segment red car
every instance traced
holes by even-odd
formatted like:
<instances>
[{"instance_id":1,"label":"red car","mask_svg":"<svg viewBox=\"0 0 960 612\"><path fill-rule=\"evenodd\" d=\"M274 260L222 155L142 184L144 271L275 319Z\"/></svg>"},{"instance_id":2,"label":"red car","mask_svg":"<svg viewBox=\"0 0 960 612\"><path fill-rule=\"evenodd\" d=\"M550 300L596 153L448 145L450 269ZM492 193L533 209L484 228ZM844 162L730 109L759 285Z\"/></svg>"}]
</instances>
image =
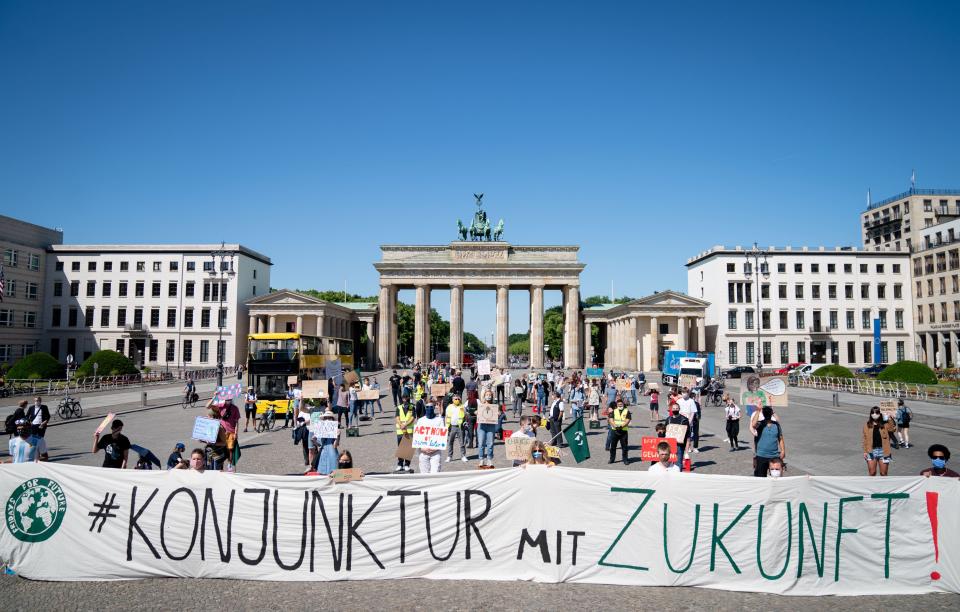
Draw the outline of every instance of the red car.
<instances>
[{"instance_id":1,"label":"red car","mask_svg":"<svg viewBox=\"0 0 960 612\"><path fill-rule=\"evenodd\" d=\"M775 374L780 375L787 375L791 371L806 364L803 362L797 362L795 363L791 363L787 365L782 368L775 370Z\"/></svg>"}]
</instances>

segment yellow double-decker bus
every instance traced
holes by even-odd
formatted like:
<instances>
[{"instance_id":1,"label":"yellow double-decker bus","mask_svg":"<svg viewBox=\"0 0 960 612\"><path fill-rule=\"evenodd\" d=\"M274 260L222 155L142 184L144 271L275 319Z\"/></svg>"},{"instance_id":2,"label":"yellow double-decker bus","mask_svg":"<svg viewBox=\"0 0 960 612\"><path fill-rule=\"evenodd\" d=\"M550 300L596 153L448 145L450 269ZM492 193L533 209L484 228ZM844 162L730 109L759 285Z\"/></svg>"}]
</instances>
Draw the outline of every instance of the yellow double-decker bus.
<instances>
[{"instance_id":1,"label":"yellow double-decker bus","mask_svg":"<svg viewBox=\"0 0 960 612\"><path fill-rule=\"evenodd\" d=\"M305 380L321 380L326 378L325 372L328 361L339 359L344 371L354 369L353 342L344 338L308 336L296 333L258 333L248 335L248 386L253 386L257 397L257 414L263 414L271 405L277 414L285 414L290 404L287 397L290 377L295 376L298 382Z\"/></svg>"}]
</instances>

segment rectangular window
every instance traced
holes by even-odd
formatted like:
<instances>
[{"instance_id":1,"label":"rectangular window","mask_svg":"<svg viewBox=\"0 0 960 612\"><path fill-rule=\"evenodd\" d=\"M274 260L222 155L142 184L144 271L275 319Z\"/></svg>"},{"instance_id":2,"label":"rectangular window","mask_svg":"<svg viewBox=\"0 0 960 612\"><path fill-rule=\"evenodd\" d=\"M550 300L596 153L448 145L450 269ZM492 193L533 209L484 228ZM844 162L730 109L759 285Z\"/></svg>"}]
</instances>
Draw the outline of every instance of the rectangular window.
<instances>
[{"instance_id":1,"label":"rectangular window","mask_svg":"<svg viewBox=\"0 0 960 612\"><path fill-rule=\"evenodd\" d=\"M205 308L201 310L201 317L200 328L210 328L210 309Z\"/></svg>"},{"instance_id":2,"label":"rectangular window","mask_svg":"<svg viewBox=\"0 0 960 612\"><path fill-rule=\"evenodd\" d=\"M221 329L226 327L227 317L227 308L219 309L218 325Z\"/></svg>"},{"instance_id":3,"label":"rectangular window","mask_svg":"<svg viewBox=\"0 0 960 612\"><path fill-rule=\"evenodd\" d=\"M794 272L797 273L802 273L802 263L795 263L794 266Z\"/></svg>"},{"instance_id":4,"label":"rectangular window","mask_svg":"<svg viewBox=\"0 0 960 612\"><path fill-rule=\"evenodd\" d=\"M37 324L37 313L34 311L24 311L24 327L29 328L36 328ZM25 356L30 353L24 353Z\"/></svg>"},{"instance_id":5,"label":"rectangular window","mask_svg":"<svg viewBox=\"0 0 960 612\"><path fill-rule=\"evenodd\" d=\"M139 261L137 262L136 263L136 271L139 272L145 272L145 262L143 261Z\"/></svg>"},{"instance_id":6,"label":"rectangular window","mask_svg":"<svg viewBox=\"0 0 960 612\"><path fill-rule=\"evenodd\" d=\"M168 297L176 297L177 295L177 283L175 282L171 282L169 283L168 284Z\"/></svg>"},{"instance_id":7,"label":"rectangular window","mask_svg":"<svg viewBox=\"0 0 960 612\"><path fill-rule=\"evenodd\" d=\"M867 330L871 329L871 323L870 310L866 309L861 311L861 325L862 329Z\"/></svg>"},{"instance_id":8,"label":"rectangular window","mask_svg":"<svg viewBox=\"0 0 960 612\"><path fill-rule=\"evenodd\" d=\"M900 264L892 264L892 272L895 274L899 274L901 270L901 268Z\"/></svg>"},{"instance_id":9,"label":"rectangular window","mask_svg":"<svg viewBox=\"0 0 960 612\"><path fill-rule=\"evenodd\" d=\"M836 271L836 265L832 263L828 263L830 264L827 264L827 272L830 273L835 273Z\"/></svg>"},{"instance_id":10,"label":"rectangular window","mask_svg":"<svg viewBox=\"0 0 960 612\"><path fill-rule=\"evenodd\" d=\"M70 297L79 297L79 281L70 281Z\"/></svg>"},{"instance_id":11,"label":"rectangular window","mask_svg":"<svg viewBox=\"0 0 960 612\"><path fill-rule=\"evenodd\" d=\"M63 293L63 283L58 281L53 284L53 295L56 297L61 297Z\"/></svg>"},{"instance_id":12,"label":"rectangular window","mask_svg":"<svg viewBox=\"0 0 960 612\"><path fill-rule=\"evenodd\" d=\"M880 263L876 264L876 271L879 275L884 273L884 264L878 264Z\"/></svg>"},{"instance_id":13,"label":"rectangular window","mask_svg":"<svg viewBox=\"0 0 960 612\"><path fill-rule=\"evenodd\" d=\"M100 327L109 327L110 315L110 308L105 307L101 309Z\"/></svg>"},{"instance_id":14,"label":"rectangular window","mask_svg":"<svg viewBox=\"0 0 960 612\"><path fill-rule=\"evenodd\" d=\"M138 329L143 327L143 308L134 308L134 319L133 323Z\"/></svg>"},{"instance_id":15,"label":"rectangular window","mask_svg":"<svg viewBox=\"0 0 960 612\"><path fill-rule=\"evenodd\" d=\"M168 363L175 361L175 340L166 340L165 351L165 361Z\"/></svg>"},{"instance_id":16,"label":"rectangular window","mask_svg":"<svg viewBox=\"0 0 960 612\"><path fill-rule=\"evenodd\" d=\"M153 282L151 289L151 297L161 297L161 282Z\"/></svg>"},{"instance_id":17,"label":"rectangular window","mask_svg":"<svg viewBox=\"0 0 960 612\"><path fill-rule=\"evenodd\" d=\"M169 270L172 271L178 271L179 269L179 262L177 261L170 261L169 264Z\"/></svg>"},{"instance_id":18,"label":"rectangular window","mask_svg":"<svg viewBox=\"0 0 960 612\"><path fill-rule=\"evenodd\" d=\"M946 280L944 277L940 277L942 278L939 278L939 294L943 296L946 292Z\"/></svg>"},{"instance_id":19,"label":"rectangular window","mask_svg":"<svg viewBox=\"0 0 960 612\"><path fill-rule=\"evenodd\" d=\"M797 310L795 318L796 320L796 330L805 330L805 310Z\"/></svg>"},{"instance_id":20,"label":"rectangular window","mask_svg":"<svg viewBox=\"0 0 960 612\"><path fill-rule=\"evenodd\" d=\"M187 308L184 310L183 325L186 328L193 328L194 308ZM254 330L251 330L251 334Z\"/></svg>"},{"instance_id":21,"label":"rectangular window","mask_svg":"<svg viewBox=\"0 0 960 612\"><path fill-rule=\"evenodd\" d=\"M728 310L728 329L733 330L737 329L737 310Z\"/></svg>"},{"instance_id":22,"label":"rectangular window","mask_svg":"<svg viewBox=\"0 0 960 612\"><path fill-rule=\"evenodd\" d=\"M107 272L111 272L112 270L112 262L106 260L103 264L103 271Z\"/></svg>"},{"instance_id":23,"label":"rectangular window","mask_svg":"<svg viewBox=\"0 0 960 612\"><path fill-rule=\"evenodd\" d=\"M828 286L828 298L831 299L836 299L837 297L837 286L834 284L832 284Z\"/></svg>"},{"instance_id":24,"label":"rectangular window","mask_svg":"<svg viewBox=\"0 0 960 612\"><path fill-rule=\"evenodd\" d=\"M762 348L763 364L768 365L772 363L772 354L771 342L765 340L762 344Z\"/></svg>"},{"instance_id":25,"label":"rectangular window","mask_svg":"<svg viewBox=\"0 0 960 612\"><path fill-rule=\"evenodd\" d=\"M201 340L200 343L200 359L199 359L201 363L207 363L209 360L209 340Z\"/></svg>"},{"instance_id":26,"label":"rectangular window","mask_svg":"<svg viewBox=\"0 0 960 612\"><path fill-rule=\"evenodd\" d=\"M797 358L798 362L806 362L806 343L802 341L797 342Z\"/></svg>"},{"instance_id":27,"label":"rectangular window","mask_svg":"<svg viewBox=\"0 0 960 612\"><path fill-rule=\"evenodd\" d=\"M771 312L768 310L763 310L761 313L761 328L765 330L771 329Z\"/></svg>"},{"instance_id":28,"label":"rectangular window","mask_svg":"<svg viewBox=\"0 0 960 612\"><path fill-rule=\"evenodd\" d=\"M25 298L29 300L38 300L39 294L39 284L35 282L26 282L25 287Z\"/></svg>"},{"instance_id":29,"label":"rectangular window","mask_svg":"<svg viewBox=\"0 0 960 612\"><path fill-rule=\"evenodd\" d=\"M947 305L944 301L944 303L941 303L941 309L940 320L944 322L948 321L947 309Z\"/></svg>"},{"instance_id":30,"label":"rectangular window","mask_svg":"<svg viewBox=\"0 0 960 612\"><path fill-rule=\"evenodd\" d=\"M896 341L896 358L898 362L905 360L905 345L904 341Z\"/></svg>"},{"instance_id":31,"label":"rectangular window","mask_svg":"<svg viewBox=\"0 0 960 612\"><path fill-rule=\"evenodd\" d=\"M893 295L894 299L902 299L902 284L898 283L894 285L894 293Z\"/></svg>"},{"instance_id":32,"label":"rectangular window","mask_svg":"<svg viewBox=\"0 0 960 612\"><path fill-rule=\"evenodd\" d=\"M923 309L922 304L921 306L917 306L917 317L918 323L922 323L924 322Z\"/></svg>"},{"instance_id":33,"label":"rectangular window","mask_svg":"<svg viewBox=\"0 0 960 612\"><path fill-rule=\"evenodd\" d=\"M843 271L848 274L852 273L852 264L848 263L845 263L843 267Z\"/></svg>"},{"instance_id":34,"label":"rectangular window","mask_svg":"<svg viewBox=\"0 0 960 612\"><path fill-rule=\"evenodd\" d=\"M855 347L856 343L853 341L847 341L847 363L852 364L857 362L856 357L855 351Z\"/></svg>"},{"instance_id":35,"label":"rectangular window","mask_svg":"<svg viewBox=\"0 0 960 612\"><path fill-rule=\"evenodd\" d=\"M839 329L838 320L838 311L832 309L829 314L829 329Z\"/></svg>"},{"instance_id":36,"label":"rectangular window","mask_svg":"<svg viewBox=\"0 0 960 612\"><path fill-rule=\"evenodd\" d=\"M204 261L203 264L203 271L206 272L210 272L214 271L214 263L211 261Z\"/></svg>"},{"instance_id":37,"label":"rectangular window","mask_svg":"<svg viewBox=\"0 0 960 612\"><path fill-rule=\"evenodd\" d=\"M176 322L177 308L168 308L167 313L167 327L170 328L176 327Z\"/></svg>"},{"instance_id":38,"label":"rectangular window","mask_svg":"<svg viewBox=\"0 0 960 612\"><path fill-rule=\"evenodd\" d=\"M59 272L64 270L64 262L60 261L56 261L55 264L55 271Z\"/></svg>"},{"instance_id":39,"label":"rectangular window","mask_svg":"<svg viewBox=\"0 0 960 612\"><path fill-rule=\"evenodd\" d=\"M135 297L143 297L144 295L144 286L145 286L144 282L136 282L135 287Z\"/></svg>"},{"instance_id":40,"label":"rectangular window","mask_svg":"<svg viewBox=\"0 0 960 612\"><path fill-rule=\"evenodd\" d=\"M188 261L186 264L186 270L189 271L195 271L195 262L193 261Z\"/></svg>"},{"instance_id":41,"label":"rectangular window","mask_svg":"<svg viewBox=\"0 0 960 612\"><path fill-rule=\"evenodd\" d=\"M80 262L78 261L73 261L75 262L71 262L71 270L74 271L80 271Z\"/></svg>"},{"instance_id":42,"label":"rectangular window","mask_svg":"<svg viewBox=\"0 0 960 612\"><path fill-rule=\"evenodd\" d=\"M734 366L738 361L738 344L735 342L728 343L729 363Z\"/></svg>"},{"instance_id":43,"label":"rectangular window","mask_svg":"<svg viewBox=\"0 0 960 612\"><path fill-rule=\"evenodd\" d=\"M158 261L154 261L156 262L152 262L152 268L154 272L160 272L162 269L162 262Z\"/></svg>"},{"instance_id":44,"label":"rectangular window","mask_svg":"<svg viewBox=\"0 0 960 612\"><path fill-rule=\"evenodd\" d=\"M786 299L787 297L787 285L785 284L779 284L778 289L778 295L779 299Z\"/></svg>"},{"instance_id":45,"label":"rectangular window","mask_svg":"<svg viewBox=\"0 0 960 612\"><path fill-rule=\"evenodd\" d=\"M97 267L97 265L95 261L91 261L89 262L88 263L88 271L96 271Z\"/></svg>"},{"instance_id":46,"label":"rectangular window","mask_svg":"<svg viewBox=\"0 0 960 612\"><path fill-rule=\"evenodd\" d=\"M118 308L117 315L117 326L121 328L125 327L126 323L126 308L120 307L122 308Z\"/></svg>"},{"instance_id":47,"label":"rectangular window","mask_svg":"<svg viewBox=\"0 0 960 612\"><path fill-rule=\"evenodd\" d=\"M151 308L150 313L150 326L154 328L159 327L160 317L160 312L159 308Z\"/></svg>"},{"instance_id":48,"label":"rectangular window","mask_svg":"<svg viewBox=\"0 0 960 612\"><path fill-rule=\"evenodd\" d=\"M129 262L123 261L121 262L120 263L120 270L121 272L125 272L129 270Z\"/></svg>"},{"instance_id":49,"label":"rectangular window","mask_svg":"<svg viewBox=\"0 0 960 612\"><path fill-rule=\"evenodd\" d=\"M871 353L872 347L872 341L863 341L862 343L864 359L864 363L872 363Z\"/></svg>"},{"instance_id":50,"label":"rectangular window","mask_svg":"<svg viewBox=\"0 0 960 612\"><path fill-rule=\"evenodd\" d=\"M226 341L220 340L217 344L217 355L218 363L224 362L225 358L225 351Z\"/></svg>"},{"instance_id":51,"label":"rectangular window","mask_svg":"<svg viewBox=\"0 0 960 612\"><path fill-rule=\"evenodd\" d=\"M803 293L804 295L803 289L803 285L801 284L796 284L795 287L795 298L798 299L803 299Z\"/></svg>"},{"instance_id":52,"label":"rectangular window","mask_svg":"<svg viewBox=\"0 0 960 612\"><path fill-rule=\"evenodd\" d=\"M855 329L855 310L846 310L846 329L850 330Z\"/></svg>"},{"instance_id":53,"label":"rectangular window","mask_svg":"<svg viewBox=\"0 0 960 612\"><path fill-rule=\"evenodd\" d=\"M110 281L105 281L102 285L101 291L103 297L111 297L112 286Z\"/></svg>"},{"instance_id":54,"label":"rectangular window","mask_svg":"<svg viewBox=\"0 0 960 612\"><path fill-rule=\"evenodd\" d=\"M94 324L95 312L95 307L89 306L85 308L84 316L85 314L84 322L84 326L88 328L92 328Z\"/></svg>"},{"instance_id":55,"label":"rectangular window","mask_svg":"<svg viewBox=\"0 0 960 612\"><path fill-rule=\"evenodd\" d=\"M814 263L810 265L811 269L811 273L819 273L819 264L815 263Z\"/></svg>"},{"instance_id":56,"label":"rectangular window","mask_svg":"<svg viewBox=\"0 0 960 612\"><path fill-rule=\"evenodd\" d=\"M71 307L68 311L68 327L76 327L78 323L78 318L79 312L77 308Z\"/></svg>"},{"instance_id":57,"label":"rectangular window","mask_svg":"<svg viewBox=\"0 0 960 612\"><path fill-rule=\"evenodd\" d=\"M14 311L9 309L0 309L0 327L12 327L14 319Z\"/></svg>"},{"instance_id":58,"label":"rectangular window","mask_svg":"<svg viewBox=\"0 0 960 612\"><path fill-rule=\"evenodd\" d=\"M931 323L936 323L935 306L932 304L928 305L929 321Z\"/></svg>"},{"instance_id":59,"label":"rectangular window","mask_svg":"<svg viewBox=\"0 0 960 612\"><path fill-rule=\"evenodd\" d=\"M192 281L186 283L185 290L185 297L194 297L195 287L195 283Z\"/></svg>"},{"instance_id":60,"label":"rectangular window","mask_svg":"<svg viewBox=\"0 0 960 612\"><path fill-rule=\"evenodd\" d=\"M785 364L789 363L789 342L780 341L780 363L785 365Z\"/></svg>"},{"instance_id":61,"label":"rectangular window","mask_svg":"<svg viewBox=\"0 0 960 612\"><path fill-rule=\"evenodd\" d=\"M754 327L754 310L745 310L745 322L744 329L748 330L752 330Z\"/></svg>"},{"instance_id":62,"label":"rectangular window","mask_svg":"<svg viewBox=\"0 0 960 612\"><path fill-rule=\"evenodd\" d=\"M819 300L821 296L820 289L820 284L813 284L811 288L811 299Z\"/></svg>"},{"instance_id":63,"label":"rectangular window","mask_svg":"<svg viewBox=\"0 0 960 612\"><path fill-rule=\"evenodd\" d=\"M118 297L127 297L128 293L128 285L126 281L121 281L118 285Z\"/></svg>"},{"instance_id":64,"label":"rectangular window","mask_svg":"<svg viewBox=\"0 0 960 612\"><path fill-rule=\"evenodd\" d=\"M845 288L845 298L848 299L853 299L854 295L854 285L852 284L846 284L844 290Z\"/></svg>"},{"instance_id":65,"label":"rectangular window","mask_svg":"<svg viewBox=\"0 0 960 612\"><path fill-rule=\"evenodd\" d=\"M746 343L746 359L748 364L754 364L755 362L754 344L751 340Z\"/></svg>"},{"instance_id":66,"label":"rectangular window","mask_svg":"<svg viewBox=\"0 0 960 612\"><path fill-rule=\"evenodd\" d=\"M735 271L735 264L733 263L727 263L726 265L726 269L727 273L734 273Z\"/></svg>"},{"instance_id":67,"label":"rectangular window","mask_svg":"<svg viewBox=\"0 0 960 612\"><path fill-rule=\"evenodd\" d=\"M895 328L901 331L904 327L904 318L903 320L904 311L899 309L895 310ZM957 319L957 314L956 307L960 302L955 302L955 319Z\"/></svg>"},{"instance_id":68,"label":"rectangular window","mask_svg":"<svg viewBox=\"0 0 960 612\"><path fill-rule=\"evenodd\" d=\"M877 289L877 299L886 299L886 284L878 284ZM941 283L944 281L941 279Z\"/></svg>"},{"instance_id":69,"label":"rectangular window","mask_svg":"<svg viewBox=\"0 0 960 612\"><path fill-rule=\"evenodd\" d=\"M186 364L192 362L192 340L183 340L183 360Z\"/></svg>"},{"instance_id":70,"label":"rectangular window","mask_svg":"<svg viewBox=\"0 0 960 612\"><path fill-rule=\"evenodd\" d=\"M769 294L770 285L766 283L762 284L761 285L761 299L769 299L770 295Z\"/></svg>"},{"instance_id":71,"label":"rectangular window","mask_svg":"<svg viewBox=\"0 0 960 612\"><path fill-rule=\"evenodd\" d=\"M863 263L859 265L859 269L861 274L866 274L868 271L868 264Z\"/></svg>"},{"instance_id":72,"label":"rectangular window","mask_svg":"<svg viewBox=\"0 0 960 612\"><path fill-rule=\"evenodd\" d=\"M148 360L151 362L157 362L158 344L158 339L149 339L149 355Z\"/></svg>"},{"instance_id":73,"label":"rectangular window","mask_svg":"<svg viewBox=\"0 0 960 612\"><path fill-rule=\"evenodd\" d=\"M96 281L87 281L86 286L86 297L95 297Z\"/></svg>"},{"instance_id":74,"label":"rectangular window","mask_svg":"<svg viewBox=\"0 0 960 612\"><path fill-rule=\"evenodd\" d=\"M813 310L812 324L813 330L818 332L823 330L822 329L821 310Z\"/></svg>"},{"instance_id":75,"label":"rectangular window","mask_svg":"<svg viewBox=\"0 0 960 612\"><path fill-rule=\"evenodd\" d=\"M11 249L4 249L4 257L3 262L4 266L9 267L16 267L18 264L18 258L19 254L17 250Z\"/></svg>"},{"instance_id":76,"label":"rectangular window","mask_svg":"<svg viewBox=\"0 0 960 612\"><path fill-rule=\"evenodd\" d=\"M868 282L861 285L861 289L860 293L861 299L869 299L870 295L869 286Z\"/></svg>"},{"instance_id":77,"label":"rectangular window","mask_svg":"<svg viewBox=\"0 0 960 612\"><path fill-rule=\"evenodd\" d=\"M123 339L117 339L115 345L116 352L121 353L119 354L124 354L125 346L125 340Z\"/></svg>"},{"instance_id":78,"label":"rectangular window","mask_svg":"<svg viewBox=\"0 0 960 612\"><path fill-rule=\"evenodd\" d=\"M883 309L879 310L879 315L880 325L881 329L887 329L887 311ZM946 309L946 304L944 304L944 312Z\"/></svg>"},{"instance_id":79,"label":"rectangular window","mask_svg":"<svg viewBox=\"0 0 960 612\"><path fill-rule=\"evenodd\" d=\"M780 273L786 273L786 264L784 263L778 263L777 266L777 272Z\"/></svg>"},{"instance_id":80,"label":"rectangular window","mask_svg":"<svg viewBox=\"0 0 960 612\"><path fill-rule=\"evenodd\" d=\"M788 324L788 310L779 310L779 329L784 330L788 329L789 325Z\"/></svg>"}]
</instances>

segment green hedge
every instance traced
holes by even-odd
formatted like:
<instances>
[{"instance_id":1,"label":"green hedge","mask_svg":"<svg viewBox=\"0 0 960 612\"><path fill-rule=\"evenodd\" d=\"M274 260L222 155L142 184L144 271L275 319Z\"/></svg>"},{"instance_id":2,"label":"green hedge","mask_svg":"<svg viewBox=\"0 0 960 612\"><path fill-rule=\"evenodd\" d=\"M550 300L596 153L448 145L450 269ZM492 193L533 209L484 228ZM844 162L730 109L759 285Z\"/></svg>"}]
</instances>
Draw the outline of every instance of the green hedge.
<instances>
[{"instance_id":1,"label":"green hedge","mask_svg":"<svg viewBox=\"0 0 960 612\"><path fill-rule=\"evenodd\" d=\"M6 374L6 377L10 379L56 379L63 378L64 374L64 367L60 364L58 360L48 353L40 352L36 352L24 357L15 363Z\"/></svg>"},{"instance_id":2,"label":"green hedge","mask_svg":"<svg viewBox=\"0 0 960 612\"><path fill-rule=\"evenodd\" d=\"M914 361L902 361L890 365L878 374L877 378L884 381L923 384L937 384L938 381L934 371L925 364Z\"/></svg>"},{"instance_id":3,"label":"green hedge","mask_svg":"<svg viewBox=\"0 0 960 612\"><path fill-rule=\"evenodd\" d=\"M118 352L111 350L101 350L94 353L83 362L78 368L76 372L76 377L94 376L94 363L100 364L95 375L102 376L115 376L139 373L133 361Z\"/></svg>"},{"instance_id":4,"label":"green hedge","mask_svg":"<svg viewBox=\"0 0 960 612\"><path fill-rule=\"evenodd\" d=\"M813 372L813 376L823 377L854 378L853 372L849 369L843 366L832 364L819 368Z\"/></svg>"}]
</instances>

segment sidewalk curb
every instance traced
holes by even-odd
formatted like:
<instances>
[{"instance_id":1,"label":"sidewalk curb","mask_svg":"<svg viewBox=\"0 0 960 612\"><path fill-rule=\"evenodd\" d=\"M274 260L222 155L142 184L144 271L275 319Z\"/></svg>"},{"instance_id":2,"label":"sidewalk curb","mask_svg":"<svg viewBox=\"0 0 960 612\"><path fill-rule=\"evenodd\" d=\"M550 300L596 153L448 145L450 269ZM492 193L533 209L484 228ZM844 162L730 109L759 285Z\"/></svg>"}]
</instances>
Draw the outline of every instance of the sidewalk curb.
<instances>
[{"instance_id":1,"label":"sidewalk curb","mask_svg":"<svg viewBox=\"0 0 960 612\"><path fill-rule=\"evenodd\" d=\"M47 428L58 426L95 420L103 419L107 414L96 416L85 416L74 419L60 420L54 423L49 423ZM180 405L179 401L173 403L144 407L140 407L114 412L116 416L141 412L155 409L175 406ZM202 400L198 400L197 405L199 406Z\"/></svg>"}]
</instances>

